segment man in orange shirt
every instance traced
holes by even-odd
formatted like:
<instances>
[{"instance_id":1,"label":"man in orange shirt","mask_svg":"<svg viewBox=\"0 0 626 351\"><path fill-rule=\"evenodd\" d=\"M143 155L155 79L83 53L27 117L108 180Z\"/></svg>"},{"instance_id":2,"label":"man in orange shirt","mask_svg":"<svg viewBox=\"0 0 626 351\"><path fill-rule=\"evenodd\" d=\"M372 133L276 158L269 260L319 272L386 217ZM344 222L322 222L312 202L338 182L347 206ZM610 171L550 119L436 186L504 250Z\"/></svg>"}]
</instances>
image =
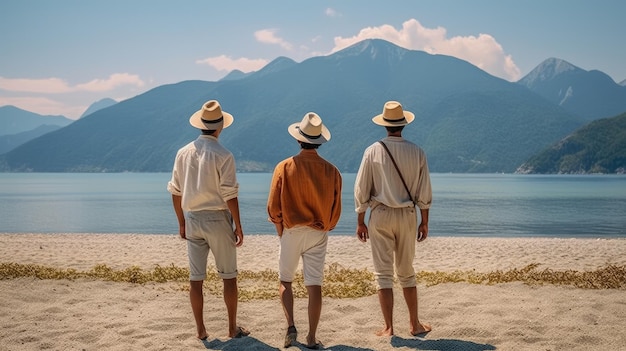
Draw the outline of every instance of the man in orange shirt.
<instances>
[{"instance_id":1,"label":"man in orange shirt","mask_svg":"<svg viewBox=\"0 0 626 351\"><path fill-rule=\"evenodd\" d=\"M321 289L328 236L328 232L335 227L340 217L341 209L341 193L342 181L341 174L335 166L318 155L316 149L322 144L330 140L330 132L323 124L321 119L316 113L310 112L303 117L301 122L290 125L287 131L300 143L301 149L299 154L283 160L275 167L269 193L267 207L270 221L274 223L280 239L280 249L279 264L280 286L279 293L288 325L284 346L288 347L296 343L297 331L294 324L292 282L295 276L300 257L302 257L304 281L309 298L308 312L309 320L309 330L305 346L314 349L321 347L316 338L316 332L322 310L322 294Z\"/></svg>"}]
</instances>

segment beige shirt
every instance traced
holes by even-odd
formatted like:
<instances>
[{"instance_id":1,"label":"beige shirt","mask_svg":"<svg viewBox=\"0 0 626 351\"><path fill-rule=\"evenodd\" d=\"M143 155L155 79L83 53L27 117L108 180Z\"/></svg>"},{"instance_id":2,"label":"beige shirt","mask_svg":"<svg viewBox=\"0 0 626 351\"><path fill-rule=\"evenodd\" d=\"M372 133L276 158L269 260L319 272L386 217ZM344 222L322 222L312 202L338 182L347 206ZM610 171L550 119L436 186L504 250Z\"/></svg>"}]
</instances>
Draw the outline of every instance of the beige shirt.
<instances>
[{"instance_id":1,"label":"beige shirt","mask_svg":"<svg viewBox=\"0 0 626 351\"><path fill-rule=\"evenodd\" d=\"M214 136L201 135L194 141L181 148L176 155L171 179L168 183L167 190L174 195L182 196L181 208L185 211L214 210L228 210L227 201L238 196L239 185L236 178L236 170L234 158L231 152L222 146Z\"/></svg>"},{"instance_id":2,"label":"beige shirt","mask_svg":"<svg viewBox=\"0 0 626 351\"><path fill-rule=\"evenodd\" d=\"M412 207L413 204L391 160L382 145L376 142L365 150L360 167L355 180L354 192L355 196L355 209L357 213L365 212L369 206L374 207L380 203L393 208ZM426 155L420 147L400 137L388 137L382 140L387 145L397 164L416 204L419 209L429 209L432 199L432 192L429 172Z\"/></svg>"}]
</instances>

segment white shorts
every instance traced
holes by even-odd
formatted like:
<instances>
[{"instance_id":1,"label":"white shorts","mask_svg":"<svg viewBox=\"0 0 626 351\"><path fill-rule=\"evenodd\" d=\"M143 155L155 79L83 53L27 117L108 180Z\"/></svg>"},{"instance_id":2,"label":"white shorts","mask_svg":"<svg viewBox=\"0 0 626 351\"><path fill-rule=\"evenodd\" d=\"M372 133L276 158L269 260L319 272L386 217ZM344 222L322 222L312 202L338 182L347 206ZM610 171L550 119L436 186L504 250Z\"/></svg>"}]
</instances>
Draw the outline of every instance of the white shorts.
<instances>
[{"instance_id":1,"label":"white shorts","mask_svg":"<svg viewBox=\"0 0 626 351\"><path fill-rule=\"evenodd\" d=\"M190 272L190 281L200 281L206 278L207 261L210 250L215 258L215 263L218 273L222 279L231 279L237 277L237 273L236 238L234 234L231 213L227 210L219 211L200 211L188 212L185 214L186 222L186 233Z\"/></svg>"},{"instance_id":2,"label":"white shorts","mask_svg":"<svg viewBox=\"0 0 626 351\"><path fill-rule=\"evenodd\" d=\"M280 281L291 282L294 280L300 257L302 257L302 261L304 280L305 286L321 286L323 281L324 266L328 239L327 231L321 231L305 226L293 227L295 228L284 229L280 242L279 265L279 273Z\"/></svg>"}]
</instances>

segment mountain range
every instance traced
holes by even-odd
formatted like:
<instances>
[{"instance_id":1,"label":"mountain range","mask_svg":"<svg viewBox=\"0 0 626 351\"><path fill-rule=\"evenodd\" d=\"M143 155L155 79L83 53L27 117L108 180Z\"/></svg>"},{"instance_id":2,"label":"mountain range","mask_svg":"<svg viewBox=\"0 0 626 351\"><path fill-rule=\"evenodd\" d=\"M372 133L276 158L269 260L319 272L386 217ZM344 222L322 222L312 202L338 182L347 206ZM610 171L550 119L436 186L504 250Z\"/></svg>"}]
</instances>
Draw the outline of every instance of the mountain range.
<instances>
[{"instance_id":1,"label":"mountain range","mask_svg":"<svg viewBox=\"0 0 626 351\"><path fill-rule=\"evenodd\" d=\"M406 127L402 135L425 149L432 172L513 172L532 156L571 134L592 120L602 118L613 109L618 109L626 88L606 79L594 79L600 74L573 76L572 80L560 80L559 76L573 72L565 61L549 59L515 84L490 75L467 62L453 57L404 49L383 40L369 39L328 56L314 57L298 63L283 56L254 73L233 72L217 82L187 81L158 87L140 95L94 112L67 126L27 142L0 157L0 171L75 172L170 171L176 150L197 137L198 131L189 125L188 118L209 99L218 99L224 110L234 115L236 121L220 137L221 142L234 153L239 171L271 171L277 162L298 152L297 143L287 133L287 126L298 121L309 111L317 112L331 131L332 140L320 148L320 153L344 172L354 172L358 169L363 149L385 135L384 129L371 123L371 118L381 112L384 101L397 100L416 115L415 121ZM599 108L607 102L572 83L587 80L594 82L596 89L615 90L618 97L610 99L611 108ZM559 83L574 92L562 103L550 98ZM576 99L586 99L590 111L573 111Z\"/></svg>"}]
</instances>

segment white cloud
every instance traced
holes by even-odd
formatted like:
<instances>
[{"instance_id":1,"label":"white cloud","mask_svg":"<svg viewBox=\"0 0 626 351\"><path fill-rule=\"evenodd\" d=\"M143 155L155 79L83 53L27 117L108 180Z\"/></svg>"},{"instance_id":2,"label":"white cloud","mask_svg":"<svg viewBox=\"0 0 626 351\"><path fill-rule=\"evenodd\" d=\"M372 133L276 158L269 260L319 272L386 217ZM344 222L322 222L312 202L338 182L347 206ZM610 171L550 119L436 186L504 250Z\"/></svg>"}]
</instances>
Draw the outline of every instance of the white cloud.
<instances>
[{"instance_id":1,"label":"white cloud","mask_svg":"<svg viewBox=\"0 0 626 351\"><path fill-rule=\"evenodd\" d=\"M80 91L100 92L111 91L120 86L128 85L138 87L142 87L146 84L136 75L132 75L127 73L115 73L117 74L112 74L109 78L104 80L100 79L96 79L91 81L87 83L77 85L76 89Z\"/></svg>"},{"instance_id":2,"label":"white cloud","mask_svg":"<svg viewBox=\"0 0 626 351\"><path fill-rule=\"evenodd\" d=\"M500 44L490 34L481 34L477 36L457 36L448 38L446 28L438 27L433 29L424 27L416 19L411 19L404 22L400 31L390 25L384 25L377 27L368 27L363 29L355 36L346 38L338 37L334 38L335 46L331 52L338 51L362 40L375 38L383 39L408 49L425 51L432 54L442 54L456 57L467 61L493 75L512 81L517 81L521 76L521 71L516 65L511 56L506 54Z\"/></svg>"},{"instance_id":3,"label":"white cloud","mask_svg":"<svg viewBox=\"0 0 626 351\"><path fill-rule=\"evenodd\" d=\"M96 79L89 82L72 86L62 79L57 78L35 79L12 79L0 77L0 89L15 92L41 93L48 94L60 94L84 91L91 92L102 92L111 91L116 88L121 86L128 85L139 87L143 87L144 83L137 75L133 75L126 73L116 73L105 79Z\"/></svg>"},{"instance_id":4,"label":"white cloud","mask_svg":"<svg viewBox=\"0 0 626 351\"><path fill-rule=\"evenodd\" d=\"M340 17L341 15L342 14L338 12L334 9L329 7L325 11L326 16L331 17Z\"/></svg>"},{"instance_id":5,"label":"white cloud","mask_svg":"<svg viewBox=\"0 0 626 351\"><path fill-rule=\"evenodd\" d=\"M293 45L281 38L276 35L277 29L262 29L264 30L259 30L254 33L256 40L262 43L273 44L279 45L284 49L290 51L293 49Z\"/></svg>"},{"instance_id":6,"label":"white cloud","mask_svg":"<svg viewBox=\"0 0 626 351\"><path fill-rule=\"evenodd\" d=\"M36 79L12 79L0 77L0 89L8 91L19 92L44 93L64 93L71 92L72 88L64 81L58 78Z\"/></svg>"},{"instance_id":7,"label":"white cloud","mask_svg":"<svg viewBox=\"0 0 626 351\"><path fill-rule=\"evenodd\" d=\"M224 71L229 72L235 69L237 69L245 73L258 70L265 66L268 62L268 60L262 59L250 59L246 58L232 59L231 57L224 55L215 57L211 57L196 61L197 64L205 64L210 66L219 71Z\"/></svg>"}]
</instances>

